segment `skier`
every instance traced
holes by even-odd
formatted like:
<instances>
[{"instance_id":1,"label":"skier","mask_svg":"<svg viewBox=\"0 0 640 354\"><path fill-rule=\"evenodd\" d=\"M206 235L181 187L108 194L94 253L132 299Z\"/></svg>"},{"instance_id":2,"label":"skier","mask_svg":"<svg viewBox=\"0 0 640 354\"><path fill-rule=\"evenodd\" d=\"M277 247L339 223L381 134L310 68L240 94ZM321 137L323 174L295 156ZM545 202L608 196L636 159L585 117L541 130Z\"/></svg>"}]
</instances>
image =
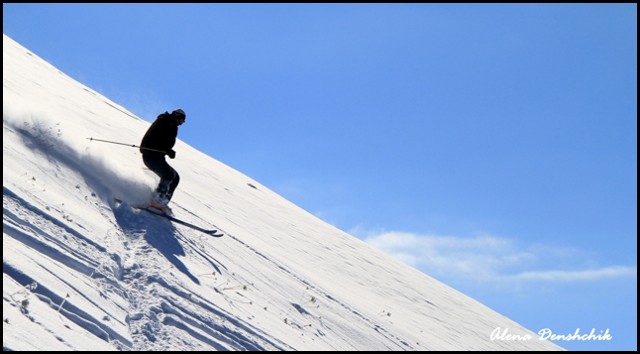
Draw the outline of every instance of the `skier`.
<instances>
[{"instance_id":1,"label":"skier","mask_svg":"<svg viewBox=\"0 0 640 354\"><path fill-rule=\"evenodd\" d=\"M182 125L186 119L186 113L181 109L176 109L171 113L165 112L159 115L155 121L149 128L144 136L140 145L140 150L145 165L160 177L160 181L156 189L150 202L149 206L168 214L173 214L168 205L179 182L179 174L165 161L165 155L168 155L171 159L175 158L176 152L172 149L175 143L178 131L178 126Z\"/></svg>"}]
</instances>

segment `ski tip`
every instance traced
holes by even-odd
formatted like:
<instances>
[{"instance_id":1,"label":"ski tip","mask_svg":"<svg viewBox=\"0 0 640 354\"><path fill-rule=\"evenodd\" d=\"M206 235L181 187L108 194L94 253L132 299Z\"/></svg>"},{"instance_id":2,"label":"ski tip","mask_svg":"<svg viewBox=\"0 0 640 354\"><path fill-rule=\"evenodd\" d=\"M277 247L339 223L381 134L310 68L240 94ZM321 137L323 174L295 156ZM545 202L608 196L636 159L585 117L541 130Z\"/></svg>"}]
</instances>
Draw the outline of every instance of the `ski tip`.
<instances>
[{"instance_id":1,"label":"ski tip","mask_svg":"<svg viewBox=\"0 0 640 354\"><path fill-rule=\"evenodd\" d=\"M214 237L221 237L225 235L222 233L218 233L219 231L214 229L212 230L203 230L203 233L207 234Z\"/></svg>"}]
</instances>

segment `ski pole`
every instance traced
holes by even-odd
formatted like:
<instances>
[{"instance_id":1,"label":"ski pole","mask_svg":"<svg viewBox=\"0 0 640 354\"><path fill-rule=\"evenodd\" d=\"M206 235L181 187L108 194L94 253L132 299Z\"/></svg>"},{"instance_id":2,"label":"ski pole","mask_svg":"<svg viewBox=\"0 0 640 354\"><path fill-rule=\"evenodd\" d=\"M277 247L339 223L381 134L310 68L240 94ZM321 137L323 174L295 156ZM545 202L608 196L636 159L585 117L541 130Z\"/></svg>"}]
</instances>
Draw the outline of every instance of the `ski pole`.
<instances>
[{"instance_id":1,"label":"ski pole","mask_svg":"<svg viewBox=\"0 0 640 354\"><path fill-rule=\"evenodd\" d=\"M161 150L143 147L141 147L137 145L124 143L112 141L104 140L91 137L89 138L85 138L91 141L96 141L108 143L121 145L138 148L145 150L158 152L165 153L167 152Z\"/></svg>"}]
</instances>

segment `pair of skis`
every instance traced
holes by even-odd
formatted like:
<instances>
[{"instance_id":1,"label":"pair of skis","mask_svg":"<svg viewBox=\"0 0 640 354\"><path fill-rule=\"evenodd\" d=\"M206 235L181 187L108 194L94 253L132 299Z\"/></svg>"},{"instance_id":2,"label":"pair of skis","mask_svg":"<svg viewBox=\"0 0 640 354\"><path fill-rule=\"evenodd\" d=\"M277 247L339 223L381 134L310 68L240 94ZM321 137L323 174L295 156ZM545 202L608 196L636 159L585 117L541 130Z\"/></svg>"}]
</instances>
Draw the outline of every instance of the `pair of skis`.
<instances>
[{"instance_id":1,"label":"pair of skis","mask_svg":"<svg viewBox=\"0 0 640 354\"><path fill-rule=\"evenodd\" d=\"M163 217L175 223L177 223L208 235L215 237L220 237L224 236L224 234L215 229L206 229L185 221L163 212L157 209L151 207L139 206L132 206L133 208L145 211L156 216ZM116 198L116 203L119 204L124 203L120 200Z\"/></svg>"}]
</instances>

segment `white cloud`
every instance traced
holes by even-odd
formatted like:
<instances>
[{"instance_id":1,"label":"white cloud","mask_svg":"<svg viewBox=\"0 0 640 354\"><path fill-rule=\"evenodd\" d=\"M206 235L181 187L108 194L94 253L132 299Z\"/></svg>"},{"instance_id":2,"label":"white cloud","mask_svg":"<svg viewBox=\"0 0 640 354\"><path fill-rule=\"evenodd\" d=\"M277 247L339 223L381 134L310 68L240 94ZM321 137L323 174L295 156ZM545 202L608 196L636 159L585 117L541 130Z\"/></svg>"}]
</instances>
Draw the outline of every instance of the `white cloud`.
<instances>
[{"instance_id":1,"label":"white cloud","mask_svg":"<svg viewBox=\"0 0 640 354\"><path fill-rule=\"evenodd\" d=\"M630 276L636 275L637 267L613 266L603 268L573 271L539 271L523 272L514 276L513 278L521 280L532 280L555 281L582 281L595 280L607 278Z\"/></svg>"},{"instance_id":2,"label":"white cloud","mask_svg":"<svg viewBox=\"0 0 640 354\"><path fill-rule=\"evenodd\" d=\"M406 263L436 277L458 278L488 281L518 281L522 282L535 281L560 282L579 281L591 281L609 278L632 276L636 275L636 266L608 266L599 268L575 269L548 269L550 264L565 264L580 251L572 249L562 249L555 247L551 253L548 246L532 245L520 245L514 239L489 235L483 235L472 237L429 235L392 231L394 232L381 232L364 237L364 241Z\"/></svg>"}]
</instances>

